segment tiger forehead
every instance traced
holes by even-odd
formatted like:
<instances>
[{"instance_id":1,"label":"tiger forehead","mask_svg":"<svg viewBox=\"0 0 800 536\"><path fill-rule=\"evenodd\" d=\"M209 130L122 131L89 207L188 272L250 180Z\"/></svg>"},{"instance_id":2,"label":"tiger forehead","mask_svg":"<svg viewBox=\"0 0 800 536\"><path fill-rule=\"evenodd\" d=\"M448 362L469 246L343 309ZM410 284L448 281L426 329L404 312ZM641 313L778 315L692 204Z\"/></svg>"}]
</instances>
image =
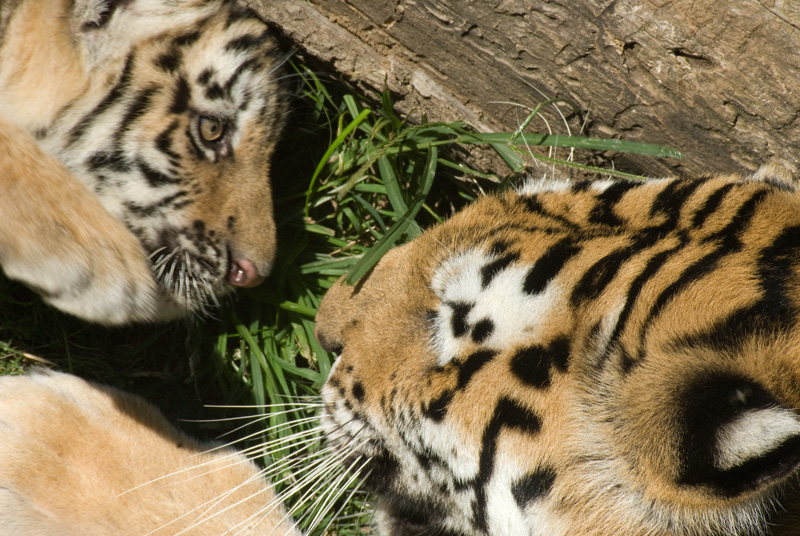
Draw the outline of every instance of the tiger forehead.
<instances>
[{"instance_id":1,"label":"tiger forehead","mask_svg":"<svg viewBox=\"0 0 800 536\"><path fill-rule=\"evenodd\" d=\"M764 255L778 231L775 221L798 221L798 198L770 184L746 182L730 178L709 179L565 184L526 187L517 195L487 199L440 229L436 237L445 253L436 264L429 284L438 301L433 317L433 343L441 365L481 347L504 349L533 340L548 340L568 332L588 333L588 324L614 324L614 315L624 315L615 335L623 337L622 327L646 321L635 315L637 308L649 311L654 301L671 299L670 283L679 291L690 286L690 279L708 277L709 290L693 290L686 296L708 302L714 298L701 296L726 288L709 270L710 264L727 263L733 271L724 277L740 291L734 296L726 296L719 307L730 311L750 305L762 295L752 254ZM709 266L698 264L686 272L686 282L659 282L664 267L682 270L699 255ZM583 331L577 325L576 310L595 310L594 314L582 314ZM699 315L695 320L701 325L708 321Z\"/></svg>"},{"instance_id":2,"label":"tiger forehead","mask_svg":"<svg viewBox=\"0 0 800 536\"><path fill-rule=\"evenodd\" d=\"M764 233L771 237L781 230L779 224L793 223L799 219L800 199L789 186L743 180L738 177L722 177L695 179L663 179L644 182L620 181L545 184L546 189L535 182L514 193L483 199L469 207L432 232L434 244L426 243L423 247L441 251L436 257L441 260L437 269L445 273L460 262L453 260L468 250L481 251L486 261L484 279L508 266L533 263L554 246L560 251L570 244L583 249L628 244L632 246L631 252L647 248L666 238L711 242L729 234L756 243L768 244L770 239L757 240ZM473 258L460 264L468 266L478 263L480 259Z\"/></svg>"}]
</instances>

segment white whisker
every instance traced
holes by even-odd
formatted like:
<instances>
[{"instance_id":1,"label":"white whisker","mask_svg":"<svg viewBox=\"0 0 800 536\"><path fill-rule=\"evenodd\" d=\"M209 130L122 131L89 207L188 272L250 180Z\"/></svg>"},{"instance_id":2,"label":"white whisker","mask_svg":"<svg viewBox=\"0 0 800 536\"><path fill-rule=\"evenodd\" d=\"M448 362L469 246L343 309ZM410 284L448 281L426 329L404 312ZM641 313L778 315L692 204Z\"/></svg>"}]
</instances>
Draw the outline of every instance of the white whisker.
<instances>
[{"instance_id":1,"label":"white whisker","mask_svg":"<svg viewBox=\"0 0 800 536\"><path fill-rule=\"evenodd\" d=\"M316 421L317 417L308 417L308 418L272 426L249 434L243 437L222 445L206 450L203 454L209 453L236 445L247 441L270 432L275 432L297 424L312 423ZM263 445L268 445L274 442L282 443L291 441L294 437L306 437L310 435L320 435L319 429L313 428L309 430L290 435L263 443Z\"/></svg>"},{"instance_id":2,"label":"white whisker","mask_svg":"<svg viewBox=\"0 0 800 536\"><path fill-rule=\"evenodd\" d=\"M186 422L222 422L245 419L250 419L250 422L244 424L234 429L219 435L218 439L237 432L247 427L275 417L297 413L296 409L285 410L285 411L265 413L258 416L236 417L225 419L219 419L215 421L183 421ZM279 427L290 428L296 427L296 425L314 421L319 419L318 414L300 419L296 419L288 421L284 423L279 423L270 428L266 429L261 432L270 431Z\"/></svg>"},{"instance_id":3,"label":"white whisker","mask_svg":"<svg viewBox=\"0 0 800 536\"><path fill-rule=\"evenodd\" d=\"M285 504L287 498L295 494L298 489L302 489L305 485L306 481L318 484L320 482L316 477L320 470L330 473L326 467L332 465L336 468L338 464L331 464L328 459L322 459L315 462L319 467L308 476L289 488L283 493L279 495L272 501L260 509L259 511L237 525L245 525L255 518L261 515L261 520L256 523L258 524L277 508ZM314 492L318 487L312 486L297 503L294 508L285 514L280 522L281 524L291 517L294 512L301 507L305 498ZM277 485L284 481L292 478L290 475L274 484ZM240 534L248 528L245 527L235 534ZM277 529L277 525L270 533Z\"/></svg>"},{"instance_id":4,"label":"white whisker","mask_svg":"<svg viewBox=\"0 0 800 536\"><path fill-rule=\"evenodd\" d=\"M334 521L339 522L348 519L361 519L364 514L364 509L366 505L364 504L358 514L354 514L350 516L341 516L341 513L351 501L354 496L360 491L361 481L359 481L345 500L342 505L336 513L334 513L327 525L322 529L321 533L326 535L328 530ZM344 489L350 486L352 482L352 480L345 485ZM368 471L364 478L368 478L372 471ZM359 468L359 474L364 466ZM309 534L314 529L308 529ZM365 464L369 462L371 460L367 460ZM357 474L354 478L360 475Z\"/></svg>"},{"instance_id":5,"label":"white whisker","mask_svg":"<svg viewBox=\"0 0 800 536\"><path fill-rule=\"evenodd\" d=\"M261 409L279 407L298 407L321 408L325 405L320 401L317 402L309 402L300 404L293 402L290 403L286 402L281 402L272 404L250 405L204 405L205 408L241 409ZM299 399L313 399L316 397L296 397ZM289 398L288 396L283 398Z\"/></svg>"},{"instance_id":6,"label":"white whisker","mask_svg":"<svg viewBox=\"0 0 800 536\"><path fill-rule=\"evenodd\" d=\"M368 465L371 460L370 458L364 460L358 468L353 471L353 467L359 462L363 460L358 456L347 468L333 483L329 488L327 492L322 494L315 504L321 503L317 510L317 513L307 527L307 532L313 532L321 522L327 512L328 513L333 505L347 490L358 478L362 470ZM358 488L358 485L349 495L348 500ZM342 481L349 476L349 478L342 486ZM334 514L331 523L336 516ZM312 505L312 509L317 507ZM344 504L340 509L344 508Z\"/></svg>"}]
</instances>

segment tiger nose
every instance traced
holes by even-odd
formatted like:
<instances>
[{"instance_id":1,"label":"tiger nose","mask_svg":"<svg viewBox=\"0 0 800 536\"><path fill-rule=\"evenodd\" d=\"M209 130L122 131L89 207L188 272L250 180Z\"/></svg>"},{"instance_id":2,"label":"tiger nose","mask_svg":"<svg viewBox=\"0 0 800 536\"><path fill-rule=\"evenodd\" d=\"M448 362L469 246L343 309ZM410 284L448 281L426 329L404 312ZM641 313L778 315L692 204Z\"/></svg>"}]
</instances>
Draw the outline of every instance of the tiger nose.
<instances>
[{"instance_id":1,"label":"tiger nose","mask_svg":"<svg viewBox=\"0 0 800 536\"><path fill-rule=\"evenodd\" d=\"M314 334L315 338L323 349L334 354L341 353L343 348L342 344L324 336L320 330L318 324L314 328Z\"/></svg>"},{"instance_id":2,"label":"tiger nose","mask_svg":"<svg viewBox=\"0 0 800 536\"><path fill-rule=\"evenodd\" d=\"M231 264L227 277L228 282L236 287L251 288L257 286L267 278L259 273L254 263L247 259L241 259L235 259Z\"/></svg>"}]
</instances>

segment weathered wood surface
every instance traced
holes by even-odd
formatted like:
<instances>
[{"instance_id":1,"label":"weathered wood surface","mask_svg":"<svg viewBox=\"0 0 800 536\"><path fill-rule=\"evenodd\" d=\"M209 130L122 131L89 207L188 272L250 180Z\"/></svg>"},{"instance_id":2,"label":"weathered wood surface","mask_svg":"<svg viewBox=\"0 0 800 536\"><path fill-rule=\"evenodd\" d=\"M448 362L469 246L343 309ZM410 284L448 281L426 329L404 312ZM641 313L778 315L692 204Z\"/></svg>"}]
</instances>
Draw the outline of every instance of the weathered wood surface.
<instances>
[{"instance_id":1,"label":"weathered wood surface","mask_svg":"<svg viewBox=\"0 0 800 536\"><path fill-rule=\"evenodd\" d=\"M800 153L800 3L795 0L399 0L250 0L254 7L308 55L365 86L380 89L387 85L397 96L400 110L413 116L424 111L430 120L463 118L482 130L513 130L525 114L504 102L534 106L546 96L570 98L588 112L588 134L673 145L686 155L681 162L622 156L615 157L617 167L657 175L673 172L740 171L771 161L794 165Z\"/></svg>"}]
</instances>

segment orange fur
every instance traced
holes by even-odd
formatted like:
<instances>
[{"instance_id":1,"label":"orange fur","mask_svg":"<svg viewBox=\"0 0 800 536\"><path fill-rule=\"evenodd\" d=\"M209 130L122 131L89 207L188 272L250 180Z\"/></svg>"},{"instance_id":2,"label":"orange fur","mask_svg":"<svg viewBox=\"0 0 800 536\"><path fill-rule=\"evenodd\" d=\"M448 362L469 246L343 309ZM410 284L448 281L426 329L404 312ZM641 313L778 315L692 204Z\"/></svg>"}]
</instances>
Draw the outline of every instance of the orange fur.
<instances>
[{"instance_id":1,"label":"orange fur","mask_svg":"<svg viewBox=\"0 0 800 536\"><path fill-rule=\"evenodd\" d=\"M140 398L67 375L55 373L36 373L26 376L0 378L0 449L4 456L0 469L0 532L5 536L57 535L62 536L118 535L123 536L164 535L211 536L238 533L284 536L300 536L283 509L253 463L230 449L214 450L216 445L197 442L171 426L157 410Z\"/></svg>"},{"instance_id":2,"label":"orange fur","mask_svg":"<svg viewBox=\"0 0 800 536\"><path fill-rule=\"evenodd\" d=\"M536 187L481 200L413 242L388 253L354 288L339 282L325 295L316 321L320 342L342 353L323 392L326 430L338 449L373 458L373 473L367 482L381 498L382 534L416 534L415 530L465 535L635 535L798 534L795 482L800 462L800 358L799 295L800 195L791 184L763 172L752 181L726 175L686 181L670 179L641 184L620 182Z\"/></svg>"}]
</instances>

